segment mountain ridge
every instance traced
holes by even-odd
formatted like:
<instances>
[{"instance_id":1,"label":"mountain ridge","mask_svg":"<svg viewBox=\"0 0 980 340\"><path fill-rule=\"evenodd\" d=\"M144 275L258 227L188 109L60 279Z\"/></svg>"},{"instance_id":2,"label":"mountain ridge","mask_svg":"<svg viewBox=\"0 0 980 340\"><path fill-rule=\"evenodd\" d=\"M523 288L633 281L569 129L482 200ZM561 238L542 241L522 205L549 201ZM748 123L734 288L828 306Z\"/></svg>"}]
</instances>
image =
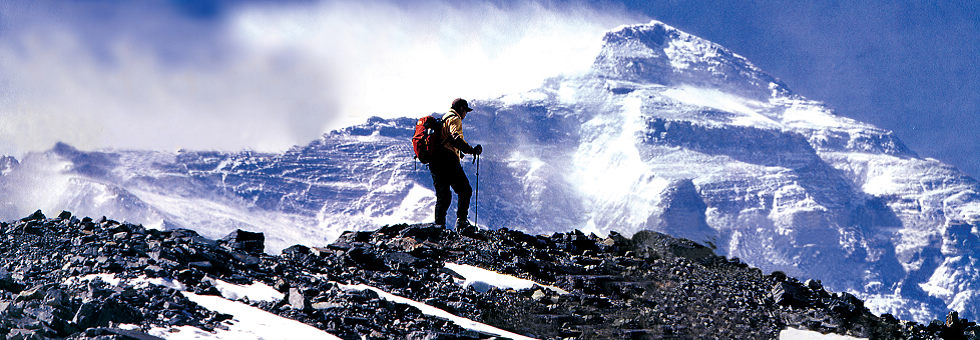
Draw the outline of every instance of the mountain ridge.
<instances>
[{"instance_id":1,"label":"mountain ridge","mask_svg":"<svg viewBox=\"0 0 980 340\"><path fill-rule=\"evenodd\" d=\"M861 300L848 293L829 292L816 280L801 282L777 272L766 275L735 258L717 257L710 249L691 241L651 231L638 232L630 238L614 233L604 238L576 231L535 236L504 228L489 230L472 228L458 231L424 224L395 224L368 231L349 231L327 246L289 246L278 255L265 254L264 234L237 230L220 239L208 239L189 229L155 230L102 217L97 220L64 212L50 219L38 211L24 218L0 225L0 334L11 339L37 337L151 340L174 337L217 338L255 337L262 338L391 339L599 338L726 337L776 338L793 329L807 329L822 333L886 339L966 338L978 336L976 324L951 313L944 320L924 325L871 314Z\"/></svg>"},{"instance_id":2,"label":"mountain ridge","mask_svg":"<svg viewBox=\"0 0 980 340\"><path fill-rule=\"evenodd\" d=\"M821 103L803 98L737 54L659 22L613 29L589 74L551 78L537 90L472 102L477 109L466 119L466 139L486 146L481 171L481 223L537 233L578 229L604 236L613 230L627 235L650 229L716 245L722 255L738 257L765 270L821 278L831 288L861 296L877 312L926 322L952 309L975 318L980 300L980 278L974 269L977 255L966 246L980 234L980 190L976 180L934 160L920 158L889 131L840 116ZM326 243L340 236L340 227L429 221L434 198L427 172L413 167L407 141L416 120L371 118L364 124L330 132L312 143L280 153L185 151L176 153L141 151L80 151L65 145L9 163L0 178L0 190L8 194L0 212L9 218L40 207L110 215L160 228L192 225L209 237L219 237L240 227L266 233L271 249L283 249L296 242ZM471 175L474 165L464 161L463 165Z\"/></svg>"}]
</instances>

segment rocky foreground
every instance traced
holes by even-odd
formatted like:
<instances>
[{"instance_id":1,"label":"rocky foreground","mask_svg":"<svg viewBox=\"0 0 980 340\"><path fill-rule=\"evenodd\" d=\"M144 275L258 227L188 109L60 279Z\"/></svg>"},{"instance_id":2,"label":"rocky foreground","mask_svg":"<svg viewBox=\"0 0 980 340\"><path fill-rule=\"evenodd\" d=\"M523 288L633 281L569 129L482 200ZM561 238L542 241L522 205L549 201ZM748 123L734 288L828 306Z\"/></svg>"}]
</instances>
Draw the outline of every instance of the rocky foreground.
<instances>
[{"instance_id":1,"label":"rocky foreground","mask_svg":"<svg viewBox=\"0 0 980 340\"><path fill-rule=\"evenodd\" d=\"M871 314L852 294L826 292L817 281L800 282L777 272L768 275L739 261L716 256L707 247L654 232L639 232L630 239L614 233L605 239L576 232L534 236L507 229L454 231L421 225L387 225L375 231L348 232L326 247L292 246L277 256L264 254L263 234L238 231L221 240L209 240L188 229L160 231L106 219L78 218L66 212L49 219L39 211L25 219L0 224L0 339L75 338L124 339L159 339L161 329L188 325L208 332L225 330L239 322L231 316L205 308L188 299L189 294L222 296L223 292L215 285L263 283L282 293L278 299L251 301L246 297L227 297L309 325L344 339L480 339L498 337L385 297L371 289L350 289L359 284L435 307L454 315L532 338L775 338L788 327L877 339L978 338L980 327L951 313L946 320L924 325ZM499 289L483 283L462 284L464 278L445 263L472 265L540 283L528 289ZM171 283L127 285L94 278L94 274L116 278Z\"/></svg>"}]
</instances>

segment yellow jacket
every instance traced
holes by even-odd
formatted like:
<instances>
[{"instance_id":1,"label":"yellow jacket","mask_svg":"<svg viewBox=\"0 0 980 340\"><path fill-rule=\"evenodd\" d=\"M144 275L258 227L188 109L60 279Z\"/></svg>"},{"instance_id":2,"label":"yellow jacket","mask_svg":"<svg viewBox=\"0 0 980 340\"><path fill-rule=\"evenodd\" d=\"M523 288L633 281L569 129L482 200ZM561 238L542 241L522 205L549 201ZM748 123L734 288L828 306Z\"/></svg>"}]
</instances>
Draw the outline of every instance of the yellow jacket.
<instances>
[{"instance_id":1,"label":"yellow jacket","mask_svg":"<svg viewBox=\"0 0 980 340\"><path fill-rule=\"evenodd\" d=\"M443 118L442 132L443 146L458 156L460 160L463 158L463 152L453 145L452 145L451 140L455 138L459 138L459 140L468 145L463 138L462 127L462 119L458 113L452 108Z\"/></svg>"}]
</instances>

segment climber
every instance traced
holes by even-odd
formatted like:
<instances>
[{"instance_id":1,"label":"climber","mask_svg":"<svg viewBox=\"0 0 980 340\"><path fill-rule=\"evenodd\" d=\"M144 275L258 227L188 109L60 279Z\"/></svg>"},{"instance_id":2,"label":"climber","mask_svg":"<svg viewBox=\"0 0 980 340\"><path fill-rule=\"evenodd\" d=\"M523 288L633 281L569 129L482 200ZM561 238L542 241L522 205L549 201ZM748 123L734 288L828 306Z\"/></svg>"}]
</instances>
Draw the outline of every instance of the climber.
<instances>
[{"instance_id":1,"label":"climber","mask_svg":"<svg viewBox=\"0 0 980 340\"><path fill-rule=\"evenodd\" d=\"M458 202L456 228L461 231L472 225L467 218L472 189L468 179L461 166L460 162L465 154L480 155L482 151L482 145L472 147L464 140L462 132L462 122L468 112L473 111L469 106L466 100L458 98L452 102L450 111L443 116L441 136L443 146L431 161L429 167L431 173L436 194L435 217L435 224L442 227L446 226L446 216L452 197L450 188L458 195Z\"/></svg>"}]
</instances>

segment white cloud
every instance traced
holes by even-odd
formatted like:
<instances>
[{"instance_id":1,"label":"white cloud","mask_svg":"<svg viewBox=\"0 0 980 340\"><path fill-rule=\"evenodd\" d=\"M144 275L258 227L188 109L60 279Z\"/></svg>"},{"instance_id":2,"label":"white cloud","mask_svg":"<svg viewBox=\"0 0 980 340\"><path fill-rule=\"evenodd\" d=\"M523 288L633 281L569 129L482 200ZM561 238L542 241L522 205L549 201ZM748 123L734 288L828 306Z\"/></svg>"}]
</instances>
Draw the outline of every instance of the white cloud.
<instances>
[{"instance_id":1,"label":"white cloud","mask_svg":"<svg viewBox=\"0 0 980 340\"><path fill-rule=\"evenodd\" d=\"M123 24L107 22L121 27L100 28L95 32L115 32L94 38L107 55L92 52L93 37L73 32L72 25L37 25L41 28L4 32L8 37L0 46L0 150L0 155L47 149L59 139L81 148L222 149L280 150L296 144L305 144L326 130L362 122L366 116L413 116L446 109L453 97L486 98L535 87L546 77L587 69L598 51L602 32L620 24L646 21L620 12L601 12L570 5L552 7L531 3L500 7L489 4L456 5L439 2L407 7L385 2L325 2L287 5L255 5L238 8L217 24L205 27L219 31L205 34L210 39L186 44L188 57L174 63L153 47L156 30L135 30L128 35ZM203 58L193 53L200 48L220 49L219 57ZM86 24L97 26L102 18L90 18ZM156 44L183 44L163 39ZM179 45L166 51L182 51Z\"/></svg>"}]
</instances>

